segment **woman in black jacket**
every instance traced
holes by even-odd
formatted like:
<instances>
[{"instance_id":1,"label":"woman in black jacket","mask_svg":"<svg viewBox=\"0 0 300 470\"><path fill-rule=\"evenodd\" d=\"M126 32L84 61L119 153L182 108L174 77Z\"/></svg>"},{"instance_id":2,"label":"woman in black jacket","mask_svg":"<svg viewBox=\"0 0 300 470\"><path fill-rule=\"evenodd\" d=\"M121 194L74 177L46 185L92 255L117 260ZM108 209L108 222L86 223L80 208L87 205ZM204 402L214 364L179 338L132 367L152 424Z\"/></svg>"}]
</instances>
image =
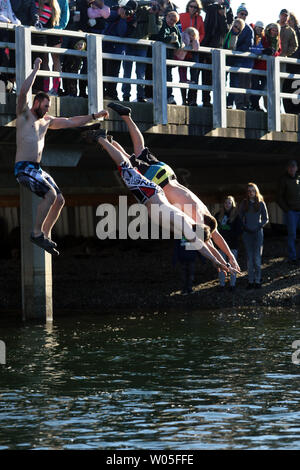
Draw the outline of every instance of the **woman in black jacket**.
<instances>
[{"instance_id":1,"label":"woman in black jacket","mask_svg":"<svg viewBox=\"0 0 300 470\"><path fill-rule=\"evenodd\" d=\"M22 25L27 26L34 26L38 21L38 13L37 8L35 4L35 0L9 0L11 1L11 5L14 12L18 19L20 20Z\"/></svg>"}]
</instances>

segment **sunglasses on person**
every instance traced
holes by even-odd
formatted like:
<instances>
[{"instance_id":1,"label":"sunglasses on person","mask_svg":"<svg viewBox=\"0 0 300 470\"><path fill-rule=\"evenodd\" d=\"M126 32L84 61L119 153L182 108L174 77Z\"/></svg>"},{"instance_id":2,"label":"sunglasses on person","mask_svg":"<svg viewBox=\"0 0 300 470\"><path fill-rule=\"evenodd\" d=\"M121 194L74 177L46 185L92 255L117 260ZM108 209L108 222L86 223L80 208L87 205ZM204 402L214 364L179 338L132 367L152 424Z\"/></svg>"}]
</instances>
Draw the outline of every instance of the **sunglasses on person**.
<instances>
[{"instance_id":1,"label":"sunglasses on person","mask_svg":"<svg viewBox=\"0 0 300 470\"><path fill-rule=\"evenodd\" d=\"M190 3L189 8L198 9L198 6L196 5L191 5Z\"/></svg>"},{"instance_id":2,"label":"sunglasses on person","mask_svg":"<svg viewBox=\"0 0 300 470\"><path fill-rule=\"evenodd\" d=\"M240 16L244 16L247 17L248 15L245 11L244 13L242 12L241 11Z\"/></svg>"}]
</instances>

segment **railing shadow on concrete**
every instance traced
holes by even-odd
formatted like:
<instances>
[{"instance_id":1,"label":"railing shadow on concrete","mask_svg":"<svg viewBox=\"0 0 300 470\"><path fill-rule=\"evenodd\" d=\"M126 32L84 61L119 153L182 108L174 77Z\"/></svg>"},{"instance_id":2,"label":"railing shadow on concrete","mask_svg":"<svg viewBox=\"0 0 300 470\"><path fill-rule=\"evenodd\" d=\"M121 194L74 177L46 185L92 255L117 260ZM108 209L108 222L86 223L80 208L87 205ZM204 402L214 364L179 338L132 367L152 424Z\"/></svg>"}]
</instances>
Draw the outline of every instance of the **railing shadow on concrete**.
<instances>
[{"instance_id":1,"label":"railing shadow on concrete","mask_svg":"<svg viewBox=\"0 0 300 470\"><path fill-rule=\"evenodd\" d=\"M167 49L174 47L158 41L139 40L65 30L47 29L40 30L33 27L16 26L0 23L0 29L15 30L15 43L0 42L0 47L7 47L16 51L16 68L0 67L0 73L15 73L18 91L25 78L32 71L32 53L53 53L63 55L86 57L88 65L88 74L78 74L40 70L37 75L47 77L57 77L81 80L88 80L88 107L90 114L103 108L103 82L120 83L128 83L138 85L148 85L153 87L153 124L168 124L167 87L182 89L192 89L211 92L213 97L213 128L227 128L228 122L226 99L227 93L256 95L265 97L267 101L268 131L281 132L281 99L300 100L300 74L285 73L286 64L300 64L300 60L282 57L264 56L259 56L255 54L201 47L200 54L211 56L207 63L167 59ZM130 56L126 55L126 61L138 62L152 65L152 80L141 80L137 79L107 76L103 75L103 59L123 61L125 54L111 54L103 52L103 42L111 42L123 44L133 44L152 48L152 57ZM212 72L212 85L171 82L167 82L166 66L191 68L200 70L208 70ZM87 42L87 51L77 51L72 49L36 46L32 44L32 33L37 34L58 35L73 38L84 38ZM267 90L260 90L240 88L232 88L226 84L229 73L247 74L267 77ZM227 66L227 57L234 57L266 60L267 66L267 71L250 68ZM281 82L287 78L295 80L295 93L281 93Z\"/></svg>"}]
</instances>

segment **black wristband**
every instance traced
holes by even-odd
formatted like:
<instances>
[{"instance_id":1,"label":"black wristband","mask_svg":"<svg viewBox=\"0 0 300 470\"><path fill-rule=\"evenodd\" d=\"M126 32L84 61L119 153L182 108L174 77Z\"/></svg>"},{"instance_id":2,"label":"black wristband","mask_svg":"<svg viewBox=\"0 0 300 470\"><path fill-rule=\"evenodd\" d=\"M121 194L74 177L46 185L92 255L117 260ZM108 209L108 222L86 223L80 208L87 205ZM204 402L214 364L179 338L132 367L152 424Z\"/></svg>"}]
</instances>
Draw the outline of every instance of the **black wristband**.
<instances>
[{"instance_id":1,"label":"black wristband","mask_svg":"<svg viewBox=\"0 0 300 470\"><path fill-rule=\"evenodd\" d=\"M93 112L92 114L93 120L96 120L95 114Z\"/></svg>"}]
</instances>

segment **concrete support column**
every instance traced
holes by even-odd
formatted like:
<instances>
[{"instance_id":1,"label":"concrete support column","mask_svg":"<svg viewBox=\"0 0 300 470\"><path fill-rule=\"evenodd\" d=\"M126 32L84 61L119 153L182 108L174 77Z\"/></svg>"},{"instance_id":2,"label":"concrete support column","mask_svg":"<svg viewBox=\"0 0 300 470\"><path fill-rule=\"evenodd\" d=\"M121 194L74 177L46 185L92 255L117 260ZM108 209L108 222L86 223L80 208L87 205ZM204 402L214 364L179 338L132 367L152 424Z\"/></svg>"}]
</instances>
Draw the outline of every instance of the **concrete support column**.
<instances>
[{"instance_id":1,"label":"concrete support column","mask_svg":"<svg viewBox=\"0 0 300 470\"><path fill-rule=\"evenodd\" d=\"M23 186L20 186L20 209L21 231L21 264L22 286L22 314L23 320L37 319L49 322L53 321L52 284L52 258L50 254L30 242L30 234L34 225L36 212L40 199Z\"/></svg>"}]
</instances>

